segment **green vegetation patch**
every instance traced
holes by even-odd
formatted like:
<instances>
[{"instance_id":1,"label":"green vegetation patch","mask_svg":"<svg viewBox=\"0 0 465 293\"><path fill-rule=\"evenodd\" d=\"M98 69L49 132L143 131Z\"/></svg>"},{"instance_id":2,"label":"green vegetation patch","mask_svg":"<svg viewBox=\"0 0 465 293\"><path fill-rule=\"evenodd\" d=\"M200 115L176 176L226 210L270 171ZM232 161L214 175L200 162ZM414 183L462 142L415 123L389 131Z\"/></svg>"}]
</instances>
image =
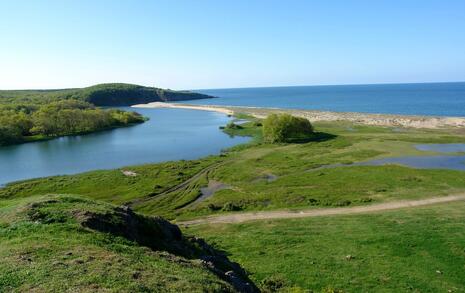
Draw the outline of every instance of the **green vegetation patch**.
<instances>
[{"instance_id":1,"label":"green vegetation patch","mask_svg":"<svg viewBox=\"0 0 465 293\"><path fill-rule=\"evenodd\" d=\"M47 139L60 136L83 134L112 128L126 126L144 122L146 119L136 112L131 112L114 109L108 110L100 109L89 103L78 100L58 100L47 103L40 102L23 104L14 102L10 103L2 103L2 99L0 99L0 146L5 145L38 140Z\"/></svg>"},{"instance_id":2,"label":"green vegetation patch","mask_svg":"<svg viewBox=\"0 0 465 293\"><path fill-rule=\"evenodd\" d=\"M313 127L308 119L297 117L287 114L270 114L263 122L263 141L270 143L295 142L300 142L307 141L311 139L313 135Z\"/></svg>"},{"instance_id":3,"label":"green vegetation patch","mask_svg":"<svg viewBox=\"0 0 465 293\"><path fill-rule=\"evenodd\" d=\"M343 216L332 216L293 220L271 220L251 222L242 224L192 226L186 231L204 237L218 248L228 251L232 259L241 263L251 274L251 278L265 289L275 286L286 292L294 290L298 292L379 292L465 292L465 212L465 203L459 202L427 207L363 215Z\"/></svg>"},{"instance_id":4,"label":"green vegetation patch","mask_svg":"<svg viewBox=\"0 0 465 293\"><path fill-rule=\"evenodd\" d=\"M135 166L113 170L92 171L76 175L57 176L46 178L29 180L8 185L4 188L0 189L0 198L14 198L53 193L58 194L77 194L87 196L96 199L104 200L116 204L121 204L128 203L136 199L144 199L149 198L165 191L171 187L183 182L202 170L215 162L218 158L210 157L201 160L193 161L181 161Z\"/></svg>"},{"instance_id":5,"label":"green vegetation patch","mask_svg":"<svg viewBox=\"0 0 465 293\"><path fill-rule=\"evenodd\" d=\"M196 238L185 238L177 227L160 218L152 218L139 215L126 208L119 208L80 197L60 196L42 196L19 200L18 199L2 201L0 208L0 255L2 262L0 269L0 292L24 292L28 291L63 292L67 291L80 292L185 292L233 292L240 291L238 284L246 284L247 278L239 266L230 262L224 255L210 247L203 241ZM236 278L237 283L232 284L228 276ZM209 266L204 264L203 258L210 260ZM250 283L248 288L253 292L255 287ZM226 276L226 270L234 272Z\"/></svg>"}]
</instances>

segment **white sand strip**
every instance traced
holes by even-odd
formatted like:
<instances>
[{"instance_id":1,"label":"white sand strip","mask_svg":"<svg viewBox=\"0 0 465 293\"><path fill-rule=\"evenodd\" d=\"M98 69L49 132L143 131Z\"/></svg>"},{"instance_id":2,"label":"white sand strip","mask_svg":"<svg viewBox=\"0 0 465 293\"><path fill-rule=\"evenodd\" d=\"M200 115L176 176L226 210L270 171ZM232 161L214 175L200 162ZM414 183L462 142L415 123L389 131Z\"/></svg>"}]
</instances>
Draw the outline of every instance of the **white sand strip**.
<instances>
[{"instance_id":1,"label":"white sand strip","mask_svg":"<svg viewBox=\"0 0 465 293\"><path fill-rule=\"evenodd\" d=\"M134 105L133 108L171 108L188 109L219 112L230 115L236 113L242 113L254 116L258 118L263 118L272 113L288 113L297 116L306 118L312 122L321 121L348 121L359 124L382 126L400 127L423 128L435 129L440 128L465 128L465 117L450 117L428 116L405 115L383 114L375 114L351 112L337 112L293 109L265 108L253 107L201 105L181 104L174 103L154 102L154 103Z\"/></svg>"}]
</instances>

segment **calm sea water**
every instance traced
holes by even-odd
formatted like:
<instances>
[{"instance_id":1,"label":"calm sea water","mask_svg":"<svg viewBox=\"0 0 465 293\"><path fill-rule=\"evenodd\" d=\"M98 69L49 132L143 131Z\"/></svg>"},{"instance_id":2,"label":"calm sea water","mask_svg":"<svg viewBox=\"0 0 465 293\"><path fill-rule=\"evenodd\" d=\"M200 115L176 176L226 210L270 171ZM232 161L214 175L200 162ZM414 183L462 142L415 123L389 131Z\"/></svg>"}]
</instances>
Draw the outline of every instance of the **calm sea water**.
<instances>
[{"instance_id":1,"label":"calm sea water","mask_svg":"<svg viewBox=\"0 0 465 293\"><path fill-rule=\"evenodd\" d=\"M247 106L269 107L322 110L352 112L381 113L448 116L465 116L465 82L458 83L438 83L404 84L358 85L317 86L281 87L198 90L198 92L220 97L216 99L191 101L188 103L203 104Z\"/></svg>"},{"instance_id":2,"label":"calm sea water","mask_svg":"<svg viewBox=\"0 0 465 293\"><path fill-rule=\"evenodd\" d=\"M131 127L123 128L81 136L64 137L48 141L23 144L14 146L0 147L0 184L18 180L56 175L77 173L97 169L105 169L116 168L130 165L184 159L194 159L209 155L218 153L225 148L248 141L246 137L238 137L232 138L220 131L218 127L225 124L231 119L222 114L212 112L178 109L137 109L138 112L150 118L149 122Z\"/></svg>"}]
</instances>

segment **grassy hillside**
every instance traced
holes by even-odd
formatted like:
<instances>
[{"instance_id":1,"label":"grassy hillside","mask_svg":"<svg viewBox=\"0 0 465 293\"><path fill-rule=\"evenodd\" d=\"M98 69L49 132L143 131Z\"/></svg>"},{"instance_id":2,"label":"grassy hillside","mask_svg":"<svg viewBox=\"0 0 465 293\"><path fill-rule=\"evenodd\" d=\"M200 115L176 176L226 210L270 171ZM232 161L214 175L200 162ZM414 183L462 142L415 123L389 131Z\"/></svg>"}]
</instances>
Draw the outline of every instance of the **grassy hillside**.
<instances>
[{"instance_id":1,"label":"grassy hillside","mask_svg":"<svg viewBox=\"0 0 465 293\"><path fill-rule=\"evenodd\" d=\"M229 252L229 256L247 269L256 283L269 288L279 288L284 292L328 292L465 292L465 202L459 202L427 207L363 215L341 216L332 216L293 220L272 220L251 222L242 224L191 226L186 232L202 236L219 248Z\"/></svg>"},{"instance_id":2,"label":"grassy hillside","mask_svg":"<svg viewBox=\"0 0 465 293\"><path fill-rule=\"evenodd\" d=\"M252 292L257 291L253 284L248 283L244 271L236 264L232 263L223 255L198 238L185 237L177 227L160 218L151 218L138 215L126 208L121 208L75 196L49 196L32 197L25 199L1 200L0 205L0 255L2 262L0 269L0 292L181 292Z\"/></svg>"}]
</instances>

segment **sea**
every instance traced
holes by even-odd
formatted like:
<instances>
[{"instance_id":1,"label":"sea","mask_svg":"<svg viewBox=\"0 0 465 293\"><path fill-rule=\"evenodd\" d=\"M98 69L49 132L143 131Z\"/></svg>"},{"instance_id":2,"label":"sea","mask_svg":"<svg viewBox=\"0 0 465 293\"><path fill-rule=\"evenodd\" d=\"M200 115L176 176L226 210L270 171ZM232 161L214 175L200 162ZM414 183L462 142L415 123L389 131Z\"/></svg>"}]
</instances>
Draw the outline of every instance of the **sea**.
<instances>
[{"instance_id":1,"label":"sea","mask_svg":"<svg viewBox=\"0 0 465 293\"><path fill-rule=\"evenodd\" d=\"M453 82L449 83L431 83L397 84L343 85L305 86L277 87L264 87L196 90L196 92L217 96L215 99L188 101L188 103L197 104L243 106L264 107L319 110L345 112L379 113L390 114L442 116L454 116L465 117L465 82Z\"/></svg>"}]
</instances>

